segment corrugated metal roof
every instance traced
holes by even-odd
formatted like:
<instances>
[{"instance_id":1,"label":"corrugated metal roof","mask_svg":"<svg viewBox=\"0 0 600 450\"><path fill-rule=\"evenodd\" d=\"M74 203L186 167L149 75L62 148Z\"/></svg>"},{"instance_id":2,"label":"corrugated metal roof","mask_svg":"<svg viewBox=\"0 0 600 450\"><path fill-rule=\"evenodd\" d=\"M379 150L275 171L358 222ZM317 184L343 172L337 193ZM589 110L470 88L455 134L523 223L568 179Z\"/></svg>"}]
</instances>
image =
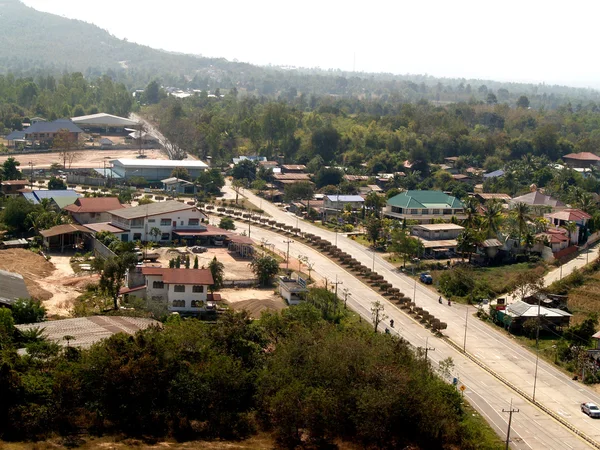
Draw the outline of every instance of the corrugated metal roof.
<instances>
[{"instance_id":1,"label":"corrugated metal roof","mask_svg":"<svg viewBox=\"0 0 600 450\"><path fill-rule=\"evenodd\" d=\"M0 286L3 286L0 290L0 303L11 306L18 298L29 298L30 296L24 281L22 275L16 273L0 270Z\"/></svg>"},{"instance_id":2,"label":"corrugated metal roof","mask_svg":"<svg viewBox=\"0 0 600 450\"><path fill-rule=\"evenodd\" d=\"M76 125L68 119L61 119L50 122L37 122L32 125L25 130L26 135L37 133L56 133L61 130L65 129L73 133L83 133L83 131Z\"/></svg>"},{"instance_id":3,"label":"corrugated metal roof","mask_svg":"<svg viewBox=\"0 0 600 450\"><path fill-rule=\"evenodd\" d=\"M125 159L118 159L109 161L114 165L129 168L175 168L180 167L192 169L204 169L209 167L204 162L196 160L168 160L146 159Z\"/></svg>"},{"instance_id":4,"label":"corrugated metal roof","mask_svg":"<svg viewBox=\"0 0 600 450\"><path fill-rule=\"evenodd\" d=\"M405 208L428 209L434 208L435 209L460 209L464 208L463 203L455 197L451 196L440 191L431 191L409 190L388 199L387 205Z\"/></svg>"},{"instance_id":5,"label":"corrugated metal roof","mask_svg":"<svg viewBox=\"0 0 600 450\"><path fill-rule=\"evenodd\" d=\"M194 206L176 201L164 201L166 202L151 203L151 204L136 206L137 207L118 209L109 211L110 214L127 219L131 219L168 213L193 209L198 209ZM200 211L199 216L203 215Z\"/></svg>"}]
</instances>

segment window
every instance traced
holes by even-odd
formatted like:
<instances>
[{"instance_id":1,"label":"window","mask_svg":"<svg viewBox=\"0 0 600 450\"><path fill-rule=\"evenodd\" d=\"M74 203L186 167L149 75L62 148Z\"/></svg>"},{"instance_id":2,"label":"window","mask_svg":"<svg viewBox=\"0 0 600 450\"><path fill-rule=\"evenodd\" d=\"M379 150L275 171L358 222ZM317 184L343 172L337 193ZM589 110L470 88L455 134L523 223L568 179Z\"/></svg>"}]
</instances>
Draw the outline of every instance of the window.
<instances>
[{"instance_id":1,"label":"window","mask_svg":"<svg viewBox=\"0 0 600 450\"><path fill-rule=\"evenodd\" d=\"M192 291L194 293L203 293L204 291L204 286L200 285L194 285Z\"/></svg>"},{"instance_id":2,"label":"window","mask_svg":"<svg viewBox=\"0 0 600 450\"><path fill-rule=\"evenodd\" d=\"M159 295L160 296L152 296L152 301L161 301L163 300L163 296Z\"/></svg>"},{"instance_id":3,"label":"window","mask_svg":"<svg viewBox=\"0 0 600 450\"><path fill-rule=\"evenodd\" d=\"M185 300L173 300L172 303L172 307L179 308L185 308L186 304Z\"/></svg>"},{"instance_id":4,"label":"window","mask_svg":"<svg viewBox=\"0 0 600 450\"><path fill-rule=\"evenodd\" d=\"M144 223L143 219L135 219L131 220L131 228L142 228Z\"/></svg>"},{"instance_id":5,"label":"window","mask_svg":"<svg viewBox=\"0 0 600 450\"><path fill-rule=\"evenodd\" d=\"M163 218L165 219L161 219L160 225L163 226L169 226L171 223L171 219L169 218Z\"/></svg>"},{"instance_id":6,"label":"window","mask_svg":"<svg viewBox=\"0 0 600 450\"><path fill-rule=\"evenodd\" d=\"M154 223L157 221L154 219L149 219L148 222L150 223Z\"/></svg>"},{"instance_id":7,"label":"window","mask_svg":"<svg viewBox=\"0 0 600 450\"><path fill-rule=\"evenodd\" d=\"M175 285L174 288L174 292L177 292L182 293L180 292L185 292L185 285Z\"/></svg>"},{"instance_id":8,"label":"window","mask_svg":"<svg viewBox=\"0 0 600 450\"><path fill-rule=\"evenodd\" d=\"M433 215L439 215L440 213L440 209L433 209L432 212Z\"/></svg>"},{"instance_id":9,"label":"window","mask_svg":"<svg viewBox=\"0 0 600 450\"><path fill-rule=\"evenodd\" d=\"M199 219L195 218L197 219L189 219L188 222L188 226L198 226L199 224Z\"/></svg>"},{"instance_id":10,"label":"window","mask_svg":"<svg viewBox=\"0 0 600 450\"><path fill-rule=\"evenodd\" d=\"M169 234L171 233L162 233L161 236L161 241L166 241L170 240L171 235Z\"/></svg>"},{"instance_id":11,"label":"window","mask_svg":"<svg viewBox=\"0 0 600 450\"><path fill-rule=\"evenodd\" d=\"M141 240L141 235L142 237L141 233L134 233L133 235L133 239L134 241Z\"/></svg>"},{"instance_id":12,"label":"window","mask_svg":"<svg viewBox=\"0 0 600 450\"><path fill-rule=\"evenodd\" d=\"M429 210L427 209L423 209L421 212L421 214L425 215L429 214Z\"/></svg>"},{"instance_id":13,"label":"window","mask_svg":"<svg viewBox=\"0 0 600 450\"><path fill-rule=\"evenodd\" d=\"M200 300L192 300L191 303L191 307L194 308L200 308L204 306L204 301Z\"/></svg>"},{"instance_id":14,"label":"window","mask_svg":"<svg viewBox=\"0 0 600 450\"><path fill-rule=\"evenodd\" d=\"M418 210L416 209L410 209L410 213L411 215L415 215L418 214Z\"/></svg>"},{"instance_id":15,"label":"window","mask_svg":"<svg viewBox=\"0 0 600 450\"><path fill-rule=\"evenodd\" d=\"M153 284L153 289L164 289L164 282L162 281L154 281Z\"/></svg>"}]
</instances>

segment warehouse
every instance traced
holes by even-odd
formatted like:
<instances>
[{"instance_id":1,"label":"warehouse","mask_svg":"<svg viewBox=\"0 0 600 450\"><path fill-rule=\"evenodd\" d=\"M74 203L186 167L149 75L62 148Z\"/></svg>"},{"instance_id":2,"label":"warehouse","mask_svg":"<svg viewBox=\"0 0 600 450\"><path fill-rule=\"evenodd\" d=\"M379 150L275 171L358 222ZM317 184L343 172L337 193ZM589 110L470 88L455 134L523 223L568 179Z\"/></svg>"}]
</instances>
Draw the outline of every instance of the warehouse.
<instances>
[{"instance_id":1,"label":"warehouse","mask_svg":"<svg viewBox=\"0 0 600 450\"><path fill-rule=\"evenodd\" d=\"M104 113L100 113L90 115L75 117L71 119L72 122L89 133L99 133L103 135L112 134L127 134L130 132L125 128L134 128L139 126L138 122L125 118Z\"/></svg>"},{"instance_id":2,"label":"warehouse","mask_svg":"<svg viewBox=\"0 0 600 450\"><path fill-rule=\"evenodd\" d=\"M116 160L111 160L113 174L114 178L127 179L134 177L142 177L151 182L159 181L170 177L174 169L179 168L185 168L193 180L208 168L207 164L197 160L167 160L145 159L118 159Z\"/></svg>"}]
</instances>

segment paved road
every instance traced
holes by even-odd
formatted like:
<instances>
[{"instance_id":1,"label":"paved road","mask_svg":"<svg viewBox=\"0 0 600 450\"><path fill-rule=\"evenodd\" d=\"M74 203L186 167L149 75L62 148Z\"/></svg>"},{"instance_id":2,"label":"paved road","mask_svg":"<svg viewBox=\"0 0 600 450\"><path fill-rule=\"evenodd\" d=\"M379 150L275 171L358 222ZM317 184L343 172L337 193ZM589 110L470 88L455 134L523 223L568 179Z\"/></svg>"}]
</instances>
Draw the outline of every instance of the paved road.
<instances>
[{"instance_id":1,"label":"paved road","mask_svg":"<svg viewBox=\"0 0 600 450\"><path fill-rule=\"evenodd\" d=\"M450 307L437 301L438 296L428 288L403 275L392 265L366 248L341 235L337 235L337 246L368 266L372 266L392 284L411 298L416 293L415 302L449 325L445 333L449 338L462 347L465 334L465 319L469 316L466 351L500 375L527 393L533 393L535 362L535 355L498 330L470 316L475 308L456 304ZM579 404L584 401L593 401L600 404L600 396L585 386L572 380L550 364L540 360L538 370L536 400L594 439L600 442L600 421L593 421L579 411ZM262 209L279 221L299 228L335 242L335 234L304 222L263 200ZM355 291L351 307L367 317L373 297L369 288ZM465 359L464 366L487 386L500 390L500 381L481 375L482 371L476 364ZM549 420L547 433L559 436L565 429L540 411L534 416L536 421ZM335 275L354 278L334 264L332 268L318 271L331 280L335 279ZM416 345L423 345L417 340L412 340L408 332L410 327L400 329L401 335ZM500 398L507 403L511 396L516 399L518 394L505 391ZM485 389L476 391L481 397L491 403L490 394ZM259 198L247 191L243 194L256 205L260 202ZM386 310L394 310L395 306L386 301ZM585 444L578 440L575 448L586 448ZM415 325L423 335L428 334L421 326ZM406 315L398 311L395 321ZM283 243L272 241L279 246L283 249ZM457 361L459 356L453 356Z\"/></svg>"}]
</instances>

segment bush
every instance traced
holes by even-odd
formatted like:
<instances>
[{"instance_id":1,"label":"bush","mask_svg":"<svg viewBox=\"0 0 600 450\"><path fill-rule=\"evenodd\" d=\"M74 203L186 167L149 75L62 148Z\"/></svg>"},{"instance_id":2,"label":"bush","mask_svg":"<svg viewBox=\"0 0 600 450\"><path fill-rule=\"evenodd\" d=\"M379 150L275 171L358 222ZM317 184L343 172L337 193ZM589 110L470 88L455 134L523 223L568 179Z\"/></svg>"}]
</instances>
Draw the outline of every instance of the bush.
<instances>
[{"instance_id":1,"label":"bush","mask_svg":"<svg viewBox=\"0 0 600 450\"><path fill-rule=\"evenodd\" d=\"M220 220L219 227L226 230L234 230L236 229L234 221L230 218L228 217L224 217Z\"/></svg>"}]
</instances>

